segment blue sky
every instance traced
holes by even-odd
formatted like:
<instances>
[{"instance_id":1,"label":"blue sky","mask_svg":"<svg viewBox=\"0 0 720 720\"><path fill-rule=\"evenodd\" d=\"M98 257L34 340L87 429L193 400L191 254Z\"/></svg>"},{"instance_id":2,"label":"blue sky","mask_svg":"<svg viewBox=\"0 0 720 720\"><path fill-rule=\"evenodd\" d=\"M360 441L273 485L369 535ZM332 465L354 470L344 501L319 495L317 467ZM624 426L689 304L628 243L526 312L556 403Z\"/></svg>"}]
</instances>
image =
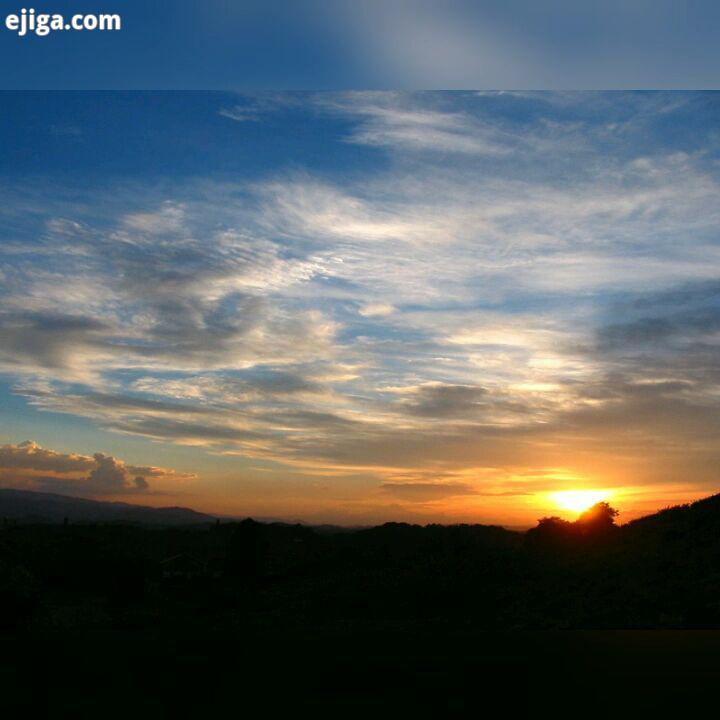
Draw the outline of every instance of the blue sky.
<instances>
[{"instance_id":1,"label":"blue sky","mask_svg":"<svg viewBox=\"0 0 720 720\"><path fill-rule=\"evenodd\" d=\"M5 89L190 89L245 90L383 88L486 89L550 89L717 88L720 75L720 52L717 41L720 10L712 0L545 0L541 3L523 0L176 0L169 2L130 0L56 0L35 10L51 13L121 13L123 22L122 32L59 32L43 37L17 36L3 28L0 34L0 61L5 69L0 84ZM8 13L17 12L28 4L6 3Z\"/></svg>"},{"instance_id":2,"label":"blue sky","mask_svg":"<svg viewBox=\"0 0 720 720\"><path fill-rule=\"evenodd\" d=\"M396 519L525 522L547 510L552 491L606 487L629 514L716 490L718 451L718 374L720 99L716 93L357 92L353 93L7 93L0 114L1 263L0 362L2 381L0 477L3 484L162 504L178 502L214 511L344 522Z\"/></svg>"}]
</instances>

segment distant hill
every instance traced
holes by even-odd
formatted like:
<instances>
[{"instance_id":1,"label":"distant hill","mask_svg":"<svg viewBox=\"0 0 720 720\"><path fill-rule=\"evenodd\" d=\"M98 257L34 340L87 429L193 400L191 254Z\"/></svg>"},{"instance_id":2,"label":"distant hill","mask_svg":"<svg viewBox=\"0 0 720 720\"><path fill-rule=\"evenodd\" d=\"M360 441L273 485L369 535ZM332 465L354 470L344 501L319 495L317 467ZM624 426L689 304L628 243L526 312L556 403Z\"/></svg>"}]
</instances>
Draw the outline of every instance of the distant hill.
<instances>
[{"instance_id":1,"label":"distant hill","mask_svg":"<svg viewBox=\"0 0 720 720\"><path fill-rule=\"evenodd\" d=\"M647 516L639 518L628 523L621 528L626 542L638 553L655 554L663 557L666 562L673 562L681 566L680 575L695 563L697 572L715 571L715 586L720 582L720 577L715 569L720 555L720 493L688 504L668 508Z\"/></svg>"},{"instance_id":2,"label":"distant hill","mask_svg":"<svg viewBox=\"0 0 720 720\"><path fill-rule=\"evenodd\" d=\"M709 526L714 528L720 525L720 494L715 494L691 503L670 507L632 521L625 526L627 530L636 533L642 533L665 530L691 530L696 531Z\"/></svg>"},{"instance_id":3,"label":"distant hill","mask_svg":"<svg viewBox=\"0 0 720 720\"><path fill-rule=\"evenodd\" d=\"M99 501L55 494L13 489L0 489L0 517L18 520L37 522L63 522L66 517L71 522L101 522L124 523L161 526L184 525L212 522L215 518L188 508L178 507L165 507L155 508L120 502Z\"/></svg>"},{"instance_id":4,"label":"distant hill","mask_svg":"<svg viewBox=\"0 0 720 720\"><path fill-rule=\"evenodd\" d=\"M152 507L121 502L99 501L70 496L25 490L0 488L0 517L28 522L62 523L66 518L72 522L108 522L163 526L184 525L213 522L218 518L222 522L237 522L245 516L208 515L185 507ZM720 540L720 493L692 503L671 507L631 521L619 528L621 537L637 544L635 549L639 551L648 542L671 541L680 548L697 544L698 538L703 538L703 546ZM418 525L390 522L378 526L348 527L329 525L309 525L303 522L261 517L255 517L256 522L268 525L287 526L303 525L322 535L347 534L357 535L359 541L368 545L387 543L411 547L443 533L461 534L466 538L476 542L515 546L528 528L479 525Z\"/></svg>"},{"instance_id":5,"label":"distant hill","mask_svg":"<svg viewBox=\"0 0 720 720\"><path fill-rule=\"evenodd\" d=\"M153 508L15 490L0 490L0 515L18 520L0 524L0 631L5 625L54 623L62 618L78 627L94 622L111 628L128 620L152 629L161 616L180 630L211 617L214 629L243 627L251 634L268 626L325 628L328 633L386 631L387 627L405 628L411 635L434 623L462 635L467 630L632 629L720 629L720 495L662 511L620 526L614 524L614 509L601 502L572 522L546 517L525 534L499 527L467 524L423 526L392 522L371 528L348 530L251 520L213 522L213 517L182 508ZM238 612L237 598L243 598L242 612Z\"/></svg>"}]
</instances>

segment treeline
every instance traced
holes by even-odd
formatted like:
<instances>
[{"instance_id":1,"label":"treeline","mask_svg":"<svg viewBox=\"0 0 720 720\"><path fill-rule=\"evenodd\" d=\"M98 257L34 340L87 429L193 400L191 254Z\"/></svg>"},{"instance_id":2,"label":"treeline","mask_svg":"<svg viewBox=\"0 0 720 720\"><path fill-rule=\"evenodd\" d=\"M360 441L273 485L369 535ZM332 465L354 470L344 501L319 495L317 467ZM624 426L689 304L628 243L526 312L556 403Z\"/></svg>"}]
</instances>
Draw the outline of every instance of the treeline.
<instances>
[{"instance_id":1,"label":"treeline","mask_svg":"<svg viewBox=\"0 0 720 720\"><path fill-rule=\"evenodd\" d=\"M421 627L429 623L492 629L619 628L687 628L720 626L720 495L618 527L613 508L601 502L573 523L547 517L526 534L481 525L421 526L393 523L358 531L319 531L299 525L265 524L251 521L159 529L109 524L7 525L0 529L0 622L4 627L59 628L91 627L136 628L193 624L216 630L231 628L253 631L268 627L356 628Z\"/></svg>"}]
</instances>

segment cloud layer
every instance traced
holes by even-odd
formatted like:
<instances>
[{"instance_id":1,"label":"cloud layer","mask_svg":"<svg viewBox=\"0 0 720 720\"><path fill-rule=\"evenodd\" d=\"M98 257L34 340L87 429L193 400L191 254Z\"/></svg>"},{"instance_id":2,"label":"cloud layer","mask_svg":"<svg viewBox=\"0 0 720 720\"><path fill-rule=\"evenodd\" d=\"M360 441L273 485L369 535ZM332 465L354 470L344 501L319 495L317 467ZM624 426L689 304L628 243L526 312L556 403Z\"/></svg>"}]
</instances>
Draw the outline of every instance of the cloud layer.
<instances>
[{"instance_id":1,"label":"cloud layer","mask_svg":"<svg viewBox=\"0 0 720 720\"><path fill-rule=\"evenodd\" d=\"M45 448L32 441L24 441L17 444L0 445L0 480L5 486L21 487L47 491L90 496L109 496L121 494L135 494L147 491L153 479L180 481L192 477L160 467L130 465L115 457L98 452L90 456L72 453L63 453Z\"/></svg>"},{"instance_id":2,"label":"cloud layer","mask_svg":"<svg viewBox=\"0 0 720 720\"><path fill-rule=\"evenodd\" d=\"M717 99L701 94L452 94L347 93L239 99L236 106L218 106L218 116L229 125L261 127L279 113L326 126L338 147L352 146L370 165L324 172L291 164L240 182L199 178L152 188L136 182L91 196L84 207L57 201L2 248L5 288L0 316L0 369L12 378L16 391L38 409L83 416L104 428L320 477L334 476L340 486L351 472L372 480L374 503L389 497L419 505L455 498L508 498L599 480L636 490L647 485L712 489L718 456L720 272L718 182ZM60 456L25 444L4 450L4 462L33 462L32 471L81 472L88 493L141 492L152 475L107 456ZM14 190L17 203L29 201L20 186Z\"/></svg>"}]
</instances>

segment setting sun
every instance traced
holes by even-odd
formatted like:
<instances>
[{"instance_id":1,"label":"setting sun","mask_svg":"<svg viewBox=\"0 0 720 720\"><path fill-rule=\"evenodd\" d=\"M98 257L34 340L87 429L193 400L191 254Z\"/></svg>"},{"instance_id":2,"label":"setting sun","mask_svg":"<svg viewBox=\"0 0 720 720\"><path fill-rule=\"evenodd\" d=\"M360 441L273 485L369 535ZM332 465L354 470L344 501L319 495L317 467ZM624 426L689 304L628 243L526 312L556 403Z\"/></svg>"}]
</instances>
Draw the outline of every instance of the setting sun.
<instances>
[{"instance_id":1,"label":"setting sun","mask_svg":"<svg viewBox=\"0 0 720 720\"><path fill-rule=\"evenodd\" d=\"M608 498L610 493L604 490L569 490L552 493L551 498L558 507L565 510L580 513L591 507L591 506Z\"/></svg>"}]
</instances>

